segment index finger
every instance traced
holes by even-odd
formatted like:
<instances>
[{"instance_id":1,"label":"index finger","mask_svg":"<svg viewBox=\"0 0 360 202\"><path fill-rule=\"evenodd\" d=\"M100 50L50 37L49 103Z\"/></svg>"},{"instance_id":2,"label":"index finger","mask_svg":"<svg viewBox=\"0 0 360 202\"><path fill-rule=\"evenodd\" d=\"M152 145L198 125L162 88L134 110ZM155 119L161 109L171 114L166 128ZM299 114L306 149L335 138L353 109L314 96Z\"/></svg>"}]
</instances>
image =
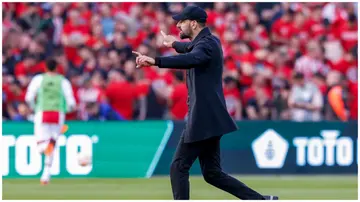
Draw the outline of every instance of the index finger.
<instances>
[{"instance_id":1,"label":"index finger","mask_svg":"<svg viewBox=\"0 0 360 202\"><path fill-rule=\"evenodd\" d=\"M160 31L163 37L166 37L167 36L162 30Z\"/></svg>"},{"instance_id":2,"label":"index finger","mask_svg":"<svg viewBox=\"0 0 360 202\"><path fill-rule=\"evenodd\" d=\"M132 51L132 53L138 55L136 56L141 56L142 54L136 51Z\"/></svg>"}]
</instances>

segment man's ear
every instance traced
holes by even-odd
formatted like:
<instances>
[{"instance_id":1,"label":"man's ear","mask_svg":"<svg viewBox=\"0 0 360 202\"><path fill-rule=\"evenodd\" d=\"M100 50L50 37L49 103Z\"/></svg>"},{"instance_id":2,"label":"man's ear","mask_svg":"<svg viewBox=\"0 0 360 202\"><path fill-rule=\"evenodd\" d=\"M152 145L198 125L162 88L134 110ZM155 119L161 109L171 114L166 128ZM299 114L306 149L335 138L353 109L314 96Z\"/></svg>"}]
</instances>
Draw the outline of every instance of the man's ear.
<instances>
[{"instance_id":1,"label":"man's ear","mask_svg":"<svg viewBox=\"0 0 360 202\"><path fill-rule=\"evenodd\" d=\"M190 22L193 23L190 25L194 27L195 30L198 26L199 26L197 22L197 21L194 20Z\"/></svg>"}]
</instances>

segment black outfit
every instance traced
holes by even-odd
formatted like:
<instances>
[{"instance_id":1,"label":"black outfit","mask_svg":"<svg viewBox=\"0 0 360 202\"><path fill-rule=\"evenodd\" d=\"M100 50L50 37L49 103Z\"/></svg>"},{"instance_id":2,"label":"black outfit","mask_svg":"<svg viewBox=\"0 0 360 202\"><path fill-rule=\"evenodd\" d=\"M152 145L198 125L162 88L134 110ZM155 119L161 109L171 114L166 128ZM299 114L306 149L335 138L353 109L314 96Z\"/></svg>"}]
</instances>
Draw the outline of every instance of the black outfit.
<instances>
[{"instance_id":1,"label":"black outfit","mask_svg":"<svg viewBox=\"0 0 360 202\"><path fill-rule=\"evenodd\" d=\"M184 135L184 142L187 143L205 140L212 137L218 136L235 131L238 129L236 124L228 113L223 93L222 82L223 60L223 55L219 39L212 35L208 28L204 28L193 41L189 43L175 42L174 47L178 53L185 53L176 56L158 57L155 58L155 64L160 68L165 68L186 69L186 82L188 90L188 104L189 113Z\"/></svg>"},{"instance_id":2,"label":"black outfit","mask_svg":"<svg viewBox=\"0 0 360 202\"><path fill-rule=\"evenodd\" d=\"M159 57L155 57L155 64L160 68L164 68L187 69L186 78L186 82L188 89L188 120L175 154L171 166L170 175L174 199L189 199L189 170L195 160L199 157L203 175L205 180L212 185L230 193L239 198L244 199L264 199L263 196L249 188L237 179L233 178L222 172L220 164L220 140L222 135L238 130L237 126L227 111L222 86L223 56L221 45L219 39L212 35L208 28L204 28L192 42L174 42L173 47L179 53L184 53L175 56Z\"/></svg>"},{"instance_id":3,"label":"black outfit","mask_svg":"<svg viewBox=\"0 0 360 202\"><path fill-rule=\"evenodd\" d=\"M146 97L146 105L147 103L146 110L146 120L158 120L163 118L166 108L165 101L161 101L159 97L156 94L153 88L153 86L150 86L148 95ZM162 102L164 103L161 103Z\"/></svg>"}]
</instances>

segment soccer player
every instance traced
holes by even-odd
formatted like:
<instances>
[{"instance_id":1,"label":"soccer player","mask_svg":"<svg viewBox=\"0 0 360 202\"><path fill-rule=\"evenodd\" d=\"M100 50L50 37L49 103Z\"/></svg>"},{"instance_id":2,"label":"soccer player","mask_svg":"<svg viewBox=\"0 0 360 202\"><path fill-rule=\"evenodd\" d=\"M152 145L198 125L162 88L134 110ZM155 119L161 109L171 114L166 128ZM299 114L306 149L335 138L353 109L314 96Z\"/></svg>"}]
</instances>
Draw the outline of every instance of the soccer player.
<instances>
[{"instance_id":1,"label":"soccer player","mask_svg":"<svg viewBox=\"0 0 360 202\"><path fill-rule=\"evenodd\" d=\"M55 148L56 142L62 131L65 119L66 112L74 110L76 105L71 85L69 81L61 75L56 73L57 62L53 59L48 59L46 62L46 72L35 76L31 81L28 87L25 99L31 108L35 111L34 122L34 133L37 143L38 148L41 154L44 154L45 160L43 172L40 181L40 183L44 185L49 183L51 175L50 170L53 160L53 152Z\"/></svg>"}]
</instances>

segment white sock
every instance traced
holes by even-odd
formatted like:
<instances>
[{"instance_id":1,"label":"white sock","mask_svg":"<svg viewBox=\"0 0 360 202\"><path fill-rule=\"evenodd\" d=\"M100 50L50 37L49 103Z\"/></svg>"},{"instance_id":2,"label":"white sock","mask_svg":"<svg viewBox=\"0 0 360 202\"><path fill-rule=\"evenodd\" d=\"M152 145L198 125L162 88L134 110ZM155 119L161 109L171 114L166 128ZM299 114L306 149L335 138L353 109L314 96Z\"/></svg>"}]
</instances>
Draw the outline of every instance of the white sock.
<instances>
[{"instance_id":1,"label":"white sock","mask_svg":"<svg viewBox=\"0 0 360 202\"><path fill-rule=\"evenodd\" d=\"M46 156L45 154L44 168L43 173L41 179L43 181L49 181L51 176L50 171L52 165L53 159L53 154L49 155L51 156Z\"/></svg>"}]
</instances>

